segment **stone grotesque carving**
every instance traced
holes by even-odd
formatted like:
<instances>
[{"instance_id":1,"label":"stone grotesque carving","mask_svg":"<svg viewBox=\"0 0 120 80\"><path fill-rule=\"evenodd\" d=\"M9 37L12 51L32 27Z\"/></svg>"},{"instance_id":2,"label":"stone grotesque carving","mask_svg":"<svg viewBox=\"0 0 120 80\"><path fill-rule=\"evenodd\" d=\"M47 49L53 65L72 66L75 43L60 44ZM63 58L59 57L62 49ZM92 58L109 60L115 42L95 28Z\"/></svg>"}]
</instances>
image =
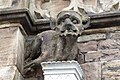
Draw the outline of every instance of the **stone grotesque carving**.
<instances>
[{"instance_id":1,"label":"stone grotesque carving","mask_svg":"<svg viewBox=\"0 0 120 80\"><path fill-rule=\"evenodd\" d=\"M85 27L86 29L89 25L90 18L86 15L84 9L79 7L79 5L75 6L75 3L69 10L69 7L64 9L58 14L56 19L55 20L56 24L55 27L51 26L51 28L52 30L45 31L41 33L38 34L32 42L31 46L30 47L29 55L26 59L26 63L25 67L27 73L28 70L31 70L33 66L41 65L40 64L41 62L48 61L61 61L72 60L76 59L76 55L78 54L77 39L81 34L83 31ZM72 0L71 0L71 4L72 4Z\"/></svg>"},{"instance_id":2,"label":"stone grotesque carving","mask_svg":"<svg viewBox=\"0 0 120 80\"><path fill-rule=\"evenodd\" d=\"M4 9L5 7L5 9L12 8L10 9L14 8L18 8L24 5L22 2L22 0L0 0L0 9Z\"/></svg>"}]
</instances>

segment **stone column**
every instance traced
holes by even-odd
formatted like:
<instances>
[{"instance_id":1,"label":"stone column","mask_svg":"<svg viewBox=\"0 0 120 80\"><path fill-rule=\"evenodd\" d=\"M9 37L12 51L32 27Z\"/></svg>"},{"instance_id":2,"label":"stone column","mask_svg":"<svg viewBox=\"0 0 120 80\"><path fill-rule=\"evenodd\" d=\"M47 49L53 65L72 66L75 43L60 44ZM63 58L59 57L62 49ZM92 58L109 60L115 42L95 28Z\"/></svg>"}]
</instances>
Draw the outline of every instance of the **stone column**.
<instances>
[{"instance_id":1,"label":"stone column","mask_svg":"<svg viewBox=\"0 0 120 80\"><path fill-rule=\"evenodd\" d=\"M25 49L24 44L25 40L23 34L21 32L20 27L23 27L19 24L0 24L0 80L23 80L23 78L21 74L21 73L23 69L24 57Z\"/></svg>"},{"instance_id":2,"label":"stone column","mask_svg":"<svg viewBox=\"0 0 120 80\"><path fill-rule=\"evenodd\" d=\"M65 61L61 62L45 62L41 63L43 69L44 75L44 80L82 80L83 72L78 62L76 61Z\"/></svg>"}]
</instances>

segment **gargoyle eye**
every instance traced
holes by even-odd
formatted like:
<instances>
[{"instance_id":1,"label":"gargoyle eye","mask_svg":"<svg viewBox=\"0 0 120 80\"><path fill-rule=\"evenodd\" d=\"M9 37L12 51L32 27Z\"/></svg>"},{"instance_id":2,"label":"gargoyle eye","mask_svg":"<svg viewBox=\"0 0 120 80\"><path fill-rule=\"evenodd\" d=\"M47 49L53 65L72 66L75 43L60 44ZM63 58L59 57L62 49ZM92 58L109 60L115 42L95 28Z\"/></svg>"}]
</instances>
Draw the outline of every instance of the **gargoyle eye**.
<instances>
[{"instance_id":1,"label":"gargoyle eye","mask_svg":"<svg viewBox=\"0 0 120 80\"><path fill-rule=\"evenodd\" d=\"M78 24L78 21L75 19L74 19L71 21L75 24Z\"/></svg>"},{"instance_id":2,"label":"gargoyle eye","mask_svg":"<svg viewBox=\"0 0 120 80\"><path fill-rule=\"evenodd\" d=\"M72 22L75 24L79 23L78 22L78 21L74 19Z\"/></svg>"}]
</instances>

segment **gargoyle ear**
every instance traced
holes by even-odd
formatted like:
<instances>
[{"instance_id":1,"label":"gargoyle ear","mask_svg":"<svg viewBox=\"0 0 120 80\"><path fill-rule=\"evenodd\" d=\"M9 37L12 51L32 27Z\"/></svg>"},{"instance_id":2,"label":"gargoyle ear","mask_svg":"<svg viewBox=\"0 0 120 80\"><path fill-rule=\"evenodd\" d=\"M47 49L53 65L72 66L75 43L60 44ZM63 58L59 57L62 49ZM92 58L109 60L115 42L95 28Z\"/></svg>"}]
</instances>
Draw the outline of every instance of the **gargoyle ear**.
<instances>
[{"instance_id":1,"label":"gargoyle ear","mask_svg":"<svg viewBox=\"0 0 120 80\"><path fill-rule=\"evenodd\" d=\"M50 17L50 28L53 30L55 30L56 26L56 20L54 18Z\"/></svg>"},{"instance_id":2,"label":"gargoyle ear","mask_svg":"<svg viewBox=\"0 0 120 80\"><path fill-rule=\"evenodd\" d=\"M90 18L87 14L85 10L81 8L78 8L81 16L82 16L82 23L84 28L88 28L90 23Z\"/></svg>"},{"instance_id":3,"label":"gargoyle ear","mask_svg":"<svg viewBox=\"0 0 120 80\"><path fill-rule=\"evenodd\" d=\"M86 15L83 15L82 18L82 23L84 28L88 28L90 24L90 17Z\"/></svg>"}]
</instances>

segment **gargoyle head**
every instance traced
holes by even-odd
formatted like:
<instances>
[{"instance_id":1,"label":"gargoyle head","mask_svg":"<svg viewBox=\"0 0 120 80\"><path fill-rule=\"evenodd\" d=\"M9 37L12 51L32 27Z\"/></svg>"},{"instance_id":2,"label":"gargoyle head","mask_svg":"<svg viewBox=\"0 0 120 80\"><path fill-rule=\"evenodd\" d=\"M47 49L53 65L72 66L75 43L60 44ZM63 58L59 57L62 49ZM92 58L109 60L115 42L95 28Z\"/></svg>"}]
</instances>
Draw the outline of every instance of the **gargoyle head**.
<instances>
[{"instance_id":1,"label":"gargoyle head","mask_svg":"<svg viewBox=\"0 0 120 80\"><path fill-rule=\"evenodd\" d=\"M87 15L83 15L75 11L71 11L73 10L69 11L71 10L67 11L63 11L58 14L57 19L57 28L60 33L61 36L66 36L70 35L77 36L81 35L82 31L83 33L84 28L87 28L89 25L90 19Z\"/></svg>"}]
</instances>

